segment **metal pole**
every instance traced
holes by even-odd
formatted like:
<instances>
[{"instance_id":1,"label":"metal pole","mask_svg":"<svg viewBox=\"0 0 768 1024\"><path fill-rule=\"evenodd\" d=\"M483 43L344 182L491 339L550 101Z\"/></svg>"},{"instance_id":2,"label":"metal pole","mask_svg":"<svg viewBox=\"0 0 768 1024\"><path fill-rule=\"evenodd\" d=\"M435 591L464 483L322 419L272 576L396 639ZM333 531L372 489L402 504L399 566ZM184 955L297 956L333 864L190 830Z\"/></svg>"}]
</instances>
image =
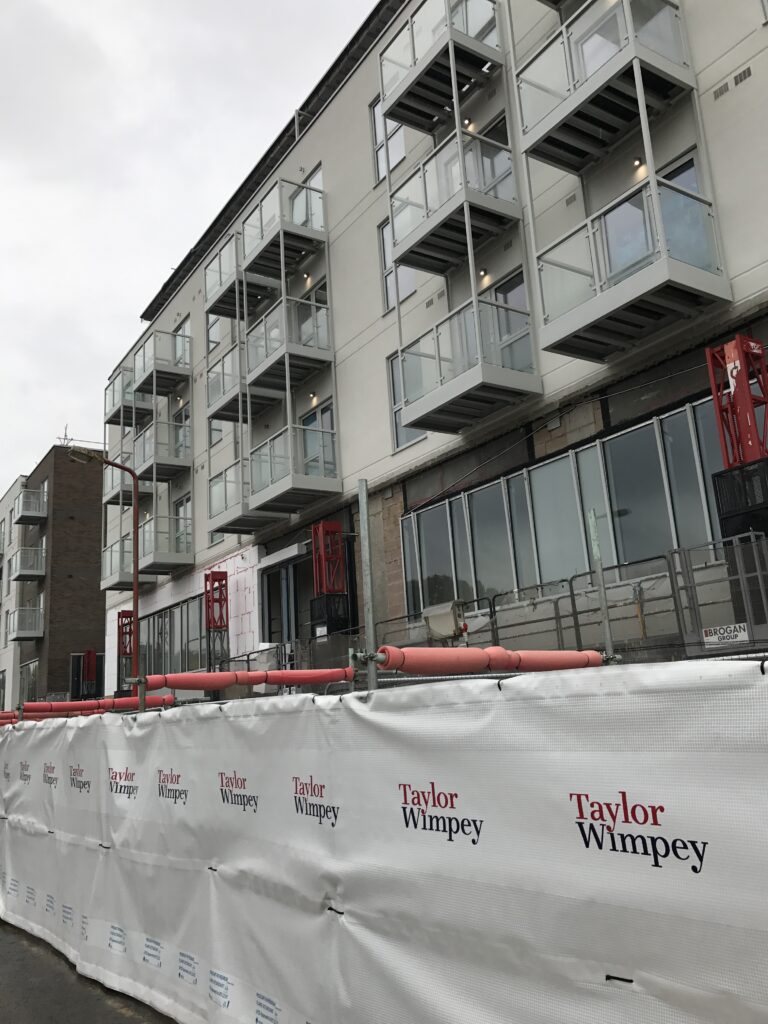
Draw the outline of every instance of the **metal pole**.
<instances>
[{"instance_id":1,"label":"metal pole","mask_svg":"<svg viewBox=\"0 0 768 1024\"><path fill-rule=\"evenodd\" d=\"M131 675L134 680L139 677L139 646L138 642L139 624L139 481L137 474L133 469L120 463L101 457L102 463L116 468L125 473L129 474L132 480L133 507L132 513L132 654Z\"/></svg>"},{"instance_id":2,"label":"metal pole","mask_svg":"<svg viewBox=\"0 0 768 1024\"><path fill-rule=\"evenodd\" d=\"M614 656L614 648L609 613L608 603L602 564L597 526L596 509L590 508L588 515L589 529L594 567L604 631L605 656L610 661Z\"/></svg>"},{"instance_id":3,"label":"metal pole","mask_svg":"<svg viewBox=\"0 0 768 1024\"><path fill-rule=\"evenodd\" d=\"M359 530L362 574L364 625L367 650L370 656L376 651L372 574L368 493L368 483L366 479L358 479L359 516L360 526ZM368 690L377 690L377 672L375 662L369 659L367 663L367 674Z\"/></svg>"}]
</instances>

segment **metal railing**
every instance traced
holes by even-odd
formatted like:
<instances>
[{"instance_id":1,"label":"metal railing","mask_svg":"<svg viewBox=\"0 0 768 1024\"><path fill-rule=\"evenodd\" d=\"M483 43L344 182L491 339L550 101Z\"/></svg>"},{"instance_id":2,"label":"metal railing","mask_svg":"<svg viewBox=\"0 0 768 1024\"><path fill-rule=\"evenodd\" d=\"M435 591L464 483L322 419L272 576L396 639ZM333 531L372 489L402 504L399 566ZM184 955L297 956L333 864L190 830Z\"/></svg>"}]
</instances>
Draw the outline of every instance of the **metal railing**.
<instances>
[{"instance_id":1,"label":"metal railing","mask_svg":"<svg viewBox=\"0 0 768 1024\"><path fill-rule=\"evenodd\" d=\"M255 255L264 240L271 236L281 223L310 229L320 232L325 231L324 192L319 189L303 184L280 179L269 191L244 220L242 230L243 259L246 263Z\"/></svg>"},{"instance_id":2,"label":"metal railing","mask_svg":"<svg viewBox=\"0 0 768 1024\"><path fill-rule=\"evenodd\" d=\"M134 443L133 465L139 470L148 463L162 461L167 458L182 460L191 458L191 448L190 425L164 421L154 421L136 436Z\"/></svg>"},{"instance_id":3,"label":"metal railing","mask_svg":"<svg viewBox=\"0 0 768 1024\"><path fill-rule=\"evenodd\" d=\"M529 131L580 88L612 58L629 44L631 38L678 66L686 66L687 58L678 5L670 0L593 0L573 14L542 47L526 61L517 76L523 119L523 131Z\"/></svg>"},{"instance_id":4,"label":"metal railing","mask_svg":"<svg viewBox=\"0 0 768 1024\"><path fill-rule=\"evenodd\" d=\"M134 381L139 382L155 370L190 370L191 336L162 331L155 331L142 344L134 355Z\"/></svg>"},{"instance_id":5,"label":"metal railing","mask_svg":"<svg viewBox=\"0 0 768 1024\"><path fill-rule=\"evenodd\" d=\"M45 574L46 552L44 544L40 544L35 546L18 548L12 556L10 562L10 572L11 578L20 573L24 574L29 573L37 575Z\"/></svg>"},{"instance_id":6,"label":"metal railing","mask_svg":"<svg viewBox=\"0 0 768 1024\"><path fill-rule=\"evenodd\" d=\"M526 312L481 298L478 302L479 318L479 330L473 300L468 301L402 350L403 372L406 402L415 401L481 362L533 374L534 368L528 316Z\"/></svg>"},{"instance_id":7,"label":"metal railing","mask_svg":"<svg viewBox=\"0 0 768 1024\"><path fill-rule=\"evenodd\" d=\"M247 336L247 368L249 373L253 371L288 342L306 349L327 352L331 349L328 321L328 307L313 301L294 298L279 301L249 329Z\"/></svg>"},{"instance_id":8,"label":"metal railing","mask_svg":"<svg viewBox=\"0 0 768 1024\"><path fill-rule=\"evenodd\" d=\"M715 230L713 206L708 199L661 178L640 183L540 253L538 263L545 317L548 322L577 307L655 262L662 255L656 209L660 210L667 255L671 258L714 274L722 273ZM654 190L658 190L658 208L654 201Z\"/></svg>"},{"instance_id":9,"label":"metal railing","mask_svg":"<svg viewBox=\"0 0 768 1024\"><path fill-rule=\"evenodd\" d=\"M461 149L455 131L391 194L394 243L399 244L421 224L436 212L461 189L463 182L460 164L462 160L467 188L497 199L514 202L517 197L510 149L491 139L462 130Z\"/></svg>"},{"instance_id":10,"label":"metal railing","mask_svg":"<svg viewBox=\"0 0 768 1024\"><path fill-rule=\"evenodd\" d=\"M188 517L150 517L139 525L139 558L168 553L183 554L192 554L192 520Z\"/></svg>"},{"instance_id":11,"label":"metal railing","mask_svg":"<svg viewBox=\"0 0 768 1024\"><path fill-rule=\"evenodd\" d=\"M337 478L337 465L335 441L335 431L298 425L285 427L254 448L250 455L251 493L256 494L292 474L320 478Z\"/></svg>"},{"instance_id":12,"label":"metal railing","mask_svg":"<svg viewBox=\"0 0 768 1024\"><path fill-rule=\"evenodd\" d=\"M234 346L210 367L207 373L206 383L207 389L207 403L210 407L220 400L223 396L236 389L241 384L241 376L239 370L238 347Z\"/></svg>"},{"instance_id":13,"label":"metal railing","mask_svg":"<svg viewBox=\"0 0 768 1024\"><path fill-rule=\"evenodd\" d=\"M24 489L15 497L13 508L14 519L22 515L32 515L42 517L47 516L47 491L39 489Z\"/></svg>"},{"instance_id":14,"label":"metal railing","mask_svg":"<svg viewBox=\"0 0 768 1024\"><path fill-rule=\"evenodd\" d=\"M132 574L132 558L133 546L131 536L126 536L112 543L102 550L102 559L101 578L104 580L119 574Z\"/></svg>"},{"instance_id":15,"label":"metal railing","mask_svg":"<svg viewBox=\"0 0 768 1024\"><path fill-rule=\"evenodd\" d=\"M435 43L447 30L449 26L459 32L497 49L499 43L494 0L425 0L381 53L380 57L383 97L389 96L414 67L421 61Z\"/></svg>"}]
</instances>

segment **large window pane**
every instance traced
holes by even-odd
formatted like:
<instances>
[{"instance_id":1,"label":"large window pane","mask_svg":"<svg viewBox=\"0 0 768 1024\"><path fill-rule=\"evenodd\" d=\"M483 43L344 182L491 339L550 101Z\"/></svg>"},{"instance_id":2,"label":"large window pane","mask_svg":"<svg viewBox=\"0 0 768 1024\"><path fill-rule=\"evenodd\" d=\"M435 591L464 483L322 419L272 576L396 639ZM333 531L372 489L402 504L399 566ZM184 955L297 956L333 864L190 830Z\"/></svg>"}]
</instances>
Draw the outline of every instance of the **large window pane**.
<instances>
[{"instance_id":1,"label":"large window pane","mask_svg":"<svg viewBox=\"0 0 768 1024\"><path fill-rule=\"evenodd\" d=\"M570 459L565 457L532 470L529 475L541 579L543 583L559 580L584 572L586 568L580 521L580 510L577 501Z\"/></svg>"},{"instance_id":2,"label":"large window pane","mask_svg":"<svg viewBox=\"0 0 768 1024\"><path fill-rule=\"evenodd\" d=\"M607 441L604 446L607 475L619 561L625 563L654 557L663 554L673 546L658 449L653 426L649 424Z\"/></svg>"},{"instance_id":3,"label":"large window pane","mask_svg":"<svg viewBox=\"0 0 768 1024\"><path fill-rule=\"evenodd\" d=\"M579 479L582 512L587 538L587 545L590 567L595 568L589 529L589 511L595 509L600 558L604 566L612 565L615 557L611 538L609 517L600 470L598 446L594 446L577 452L577 464Z\"/></svg>"},{"instance_id":4,"label":"large window pane","mask_svg":"<svg viewBox=\"0 0 768 1024\"><path fill-rule=\"evenodd\" d=\"M694 411L698 441L713 537L717 540L721 539L721 534L712 480L712 474L723 469L723 459L714 411L713 402L710 400L695 407Z\"/></svg>"},{"instance_id":5,"label":"large window pane","mask_svg":"<svg viewBox=\"0 0 768 1024\"><path fill-rule=\"evenodd\" d=\"M693 444L687 415L685 410L664 418L661 422L668 476L677 530L678 543L685 547L695 547L708 542L705 519L705 511L702 503Z\"/></svg>"},{"instance_id":6,"label":"large window pane","mask_svg":"<svg viewBox=\"0 0 768 1024\"><path fill-rule=\"evenodd\" d=\"M474 590L472 580L469 540L462 498L457 498L450 501L450 511L453 542L457 593L460 600L468 602L474 600Z\"/></svg>"},{"instance_id":7,"label":"large window pane","mask_svg":"<svg viewBox=\"0 0 768 1024\"><path fill-rule=\"evenodd\" d=\"M417 515L421 576L425 606L430 606L454 600L454 593L447 511L445 504L423 511Z\"/></svg>"},{"instance_id":8,"label":"large window pane","mask_svg":"<svg viewBox=\"0 0 768 1024\"><path fill-rule=\"evenodd\" d=\"M478 597L490 597L513 590L514 584L506 517L500 482L469 494L468 498Z\"/></svg>"},{"instance_id":9,"label":"large window pane","mask_svg":"<svg viewBox=\"0 0 768 1024\"><path fill-rule=\"evenodd\" d=\"M404 564L404 568L406 587L406 596L407 610L409 614L417 614L421 612L421 604L416 555L413 518L409 517L402 521Z\"/></svg>"},{"instance_id":10,"label":"large window pane","mask_svg":"<svg viewBox=\"0 0 768 1024\"><path fill-rule=\"evenodd\" d=\"M533 536L528 506L524 476L520 474L508 480L508 486L515 561L519 589L536 585L537 581Z\"/></svg>"}]
</instances>

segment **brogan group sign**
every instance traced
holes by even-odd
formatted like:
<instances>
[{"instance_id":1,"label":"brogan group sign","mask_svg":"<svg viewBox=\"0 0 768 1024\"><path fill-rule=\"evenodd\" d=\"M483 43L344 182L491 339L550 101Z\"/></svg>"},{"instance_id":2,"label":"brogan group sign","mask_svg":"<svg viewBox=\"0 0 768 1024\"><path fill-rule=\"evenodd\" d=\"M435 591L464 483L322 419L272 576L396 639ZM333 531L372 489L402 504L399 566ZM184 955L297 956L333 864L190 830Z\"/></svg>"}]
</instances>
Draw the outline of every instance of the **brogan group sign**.
<instances>
[{"instance_id":1,"label":"brogan group sign","mask_svg":"<svg viewBox=\"0 0 768 1024\"><path fill-rule=\"evenodd\" d=\"M508 1024L561 1024L566 1021L708 1024L768 1022L765 855L768 844L768 688L756 665L722 662L615 668L421 686L360 696L295 696L190 707L128 718L114 716L23 725L0 732L0 917L53 943L86 975L144 1000L185 1024Z\"/></svg>"}]
</instances>

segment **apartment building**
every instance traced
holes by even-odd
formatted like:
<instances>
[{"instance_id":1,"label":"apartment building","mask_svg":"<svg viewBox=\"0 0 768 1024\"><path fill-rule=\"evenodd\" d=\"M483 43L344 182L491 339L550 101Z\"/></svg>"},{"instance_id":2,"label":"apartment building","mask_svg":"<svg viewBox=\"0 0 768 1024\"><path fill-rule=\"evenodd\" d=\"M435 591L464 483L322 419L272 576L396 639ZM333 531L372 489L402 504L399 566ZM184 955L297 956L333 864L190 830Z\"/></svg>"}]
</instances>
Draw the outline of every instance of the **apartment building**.
<instances>
[{"instance_id":1,"label":"apartment building","mask_svg":"<svg viewBox=\"0 0 768 1024\"><path fill-rule=\"evenodd\" d=\"M99 585L102 474L100 464L77 465L69 459L67 447L56 444L27 476L19 476L0 500L0 708L11 709L21 700L82 698L104 694L104 604Z\"/></svg>"},{"instance_id":2,"label":"apartment building","mask_svg":"<svg viewBox=\"0 0 768 1024\"><path fill-rule=\"evenodd\" d=\"M195 668L215 661L203 614L203 574L213 567L229 573L230 633L216 655L236 658L272 643L292 657L314 639L337 658L359 621L357 480L369 481L378 640L394 621L419 622L422 609L454 599L472 605L506 593L515 601L555 580L589 571L596 553L588 532L592 511L604 564L639 562L678 547L703 548L719 538L710 474L722 468L703 349L738 330L768 341L768 157L762 101L768 81L764 0L725 5L712 0L380 0L329 71L142 313L146 328L118 363L105 391L105 438L111 456L134 467L140 477L141 665L154 670ZM132 498L124 474L107 468L103 480L104 536L102 587L107 593L106 685L118 679L117 611L129 606ZM325 520L341 523L348 602L325 621L316 608L311 526Z\"/></svg>"}]
</instances>

